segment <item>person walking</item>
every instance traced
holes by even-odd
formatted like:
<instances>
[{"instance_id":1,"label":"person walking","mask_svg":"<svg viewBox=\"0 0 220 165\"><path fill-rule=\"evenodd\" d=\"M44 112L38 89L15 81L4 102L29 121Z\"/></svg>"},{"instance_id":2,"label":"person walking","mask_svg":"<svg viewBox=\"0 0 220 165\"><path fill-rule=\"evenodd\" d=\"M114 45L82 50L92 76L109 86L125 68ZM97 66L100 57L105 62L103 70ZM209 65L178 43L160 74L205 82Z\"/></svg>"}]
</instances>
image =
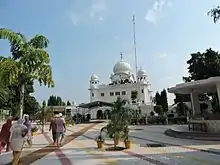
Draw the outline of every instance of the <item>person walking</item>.
<instances>
[{"instance_id":1,"label":"person walking","mask_svg":"<svg viewBox=\"0 0 220 165\"><path fill-rule=\"evenodd\" d=\"M54 145L56 144L56 135L57 137L56 132L56 124L55 120L60 116L56 115L51 119L49 130L50 132L52 130L53 146Z\"/></svg>"},{"instance_id":2,"label":"person walking","mask_svg":"<svg viewBox=\"0 0 220 165\"><path fill-rule=\"evenodd\" d=\"M55 118L56 130L56 142L57 146L61 146L62 142L64 138L64 135L66 131L66 126L64 121L60 115L59 116L56 120Z\"/></svg>"},{"instance_id":3,"label":"person walking","mask_svg":"<svg viewBox=\"0 0 220 165\"><path fill-rule=\"evenodd\" d=\"M6 145L6 152L9 152L10 150L10 144L9 140L10 136L10 129L12 125L12 119L10 118L8 119L7 119L6 123L3 124L0 134L0 155L1 153L1 152L4 148Z\"/></svg>"},{"instance_id":4,"label":"person walking","mask_svg":"<svg viewBox=\"0 0 220 165\"><path fill-rule=\"evenodd\" d=\"M11 148L13 152L13 156L12 165L18 165L20 158L20 157L25 140L25 136L27 135L28 131L27 127L23 124L24 122L24 120L23 119L19 119L16 123L13 124L10 130L10 136L9 140L11 147Z\"/></svg>"},{"instance_id":5,"label":"person walking","mask_svg":"<svg viewBox=\"0 0 220 165\"><path fill-rule=\"evenodd\" d=\"M27 134L27 142L30 148L32 145L32 125L30 119L29 121L29 117L27 114L24 118L25 122L24 120L24 125L26 126L28 131Z\"/></svg>"}]
</instances>

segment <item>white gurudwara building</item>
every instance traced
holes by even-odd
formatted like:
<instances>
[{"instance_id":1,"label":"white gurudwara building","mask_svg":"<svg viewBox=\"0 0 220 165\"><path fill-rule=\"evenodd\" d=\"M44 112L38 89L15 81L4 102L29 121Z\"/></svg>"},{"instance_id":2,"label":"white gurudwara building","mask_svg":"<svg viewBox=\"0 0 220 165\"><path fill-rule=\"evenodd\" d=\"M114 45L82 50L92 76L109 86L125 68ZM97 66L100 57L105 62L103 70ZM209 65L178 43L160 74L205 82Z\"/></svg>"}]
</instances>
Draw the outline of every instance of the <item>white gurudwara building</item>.
<instances>
[{"instance_id":1,"label":"white gurudwara building","mask_svg":"<svg viewBox=\"0 0 220 165\"><path fill-rule=\"evenodd\" d=\"M142 114L147 114L148 116L153 109L153 102L151 86L146 71L141 68L138 70L136 78L132 72L132 68L130 64L125 61L124 60L121 53L121 59L115 64L113 68L113 72L110 76L110 84L101 84L98 75L93 74L90 79L90 85L89 89L90 93L90 103L81 105L78 107L88 108L92 119L101 118L108 118L109 113L111 109L112 103L116 101L117 97L120 97L130 102L131 103L139 106ZM131 96L132 91L138 91L136 102L132 103Z\"/></svg>"}]
</instances>

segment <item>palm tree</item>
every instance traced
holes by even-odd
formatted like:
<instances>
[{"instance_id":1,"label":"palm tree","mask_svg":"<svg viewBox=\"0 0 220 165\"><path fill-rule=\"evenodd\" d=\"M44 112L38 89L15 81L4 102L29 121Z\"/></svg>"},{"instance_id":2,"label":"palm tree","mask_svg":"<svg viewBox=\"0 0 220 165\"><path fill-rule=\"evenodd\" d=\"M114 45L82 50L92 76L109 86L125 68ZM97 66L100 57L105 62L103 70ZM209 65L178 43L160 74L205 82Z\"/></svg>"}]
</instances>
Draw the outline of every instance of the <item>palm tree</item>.
<instances>
[{"instance_id":1,"label":"palm tree","mask_svg":"<svg viewBox=\"0 0 220 165\"><path fill-rule=\"evenodd\" d=\"M26 81L27 80L33 81L36 80L41 84L39 85L48 85L48 87L53 87L54 83L52 79L52 68L51 70L49 55L44 49L48 47L49 41L47 38L42 35L37 35L33 38L28 41L25 37L25 36L20 33L13 32L12 30L3 28L0 28L0 39L7 39L9 42L11 46L11 50L12 56L11 60L15 62L17 70L16 68L16 74L12 77L11 81L20 85L20 117L22 117L23 113L24 93Z\"/></svg>"}]
</instances>

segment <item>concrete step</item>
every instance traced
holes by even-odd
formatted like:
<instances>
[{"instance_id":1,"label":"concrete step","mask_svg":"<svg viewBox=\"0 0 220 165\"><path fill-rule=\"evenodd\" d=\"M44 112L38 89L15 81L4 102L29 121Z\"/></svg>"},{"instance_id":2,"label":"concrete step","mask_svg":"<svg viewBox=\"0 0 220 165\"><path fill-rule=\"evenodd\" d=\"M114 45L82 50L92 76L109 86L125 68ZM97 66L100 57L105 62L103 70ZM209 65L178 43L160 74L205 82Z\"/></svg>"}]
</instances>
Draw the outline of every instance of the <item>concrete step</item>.
<instances>
[{"instance_id":1,"label":"concrete step","mask_svg":"<svg viewBox=\"0 0 220 165\"><path fill-rule=\"evenodd\" d=\"M220 141L220 134L218 133L214 134L216 133L210 133L194 132L181 132L170 129L169 129L165 131L164 134L171 137L181 138L190 139L197 140L212 141Z\"/></svg>"}]
</instances>

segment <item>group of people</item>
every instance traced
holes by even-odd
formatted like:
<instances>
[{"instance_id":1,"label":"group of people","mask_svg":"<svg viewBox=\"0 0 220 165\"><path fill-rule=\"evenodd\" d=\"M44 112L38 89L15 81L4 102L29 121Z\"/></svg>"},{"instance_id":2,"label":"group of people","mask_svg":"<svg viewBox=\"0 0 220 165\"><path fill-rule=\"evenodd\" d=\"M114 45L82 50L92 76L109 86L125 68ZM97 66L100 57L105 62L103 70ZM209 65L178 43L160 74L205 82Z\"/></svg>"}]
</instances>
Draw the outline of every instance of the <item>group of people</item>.
<instances>
[{"instance_id":1,"label":"group of people","mask_svg":"<svg viewBox=\"0 0 220 165\"><path fill-rule=\"evenodd\" d=\"M13 156L12 165L17 165L19 161L22 149L25 142L27 141L27 142L31 148L32 144L32 130L31 132L32 127L31 123L29 119L29 116L25 116L24 119L20 118L16 118L12 119L12 118L7 119L6 123L3 124L0 134L0 153L6 146L6 152L9 152L11 149L13 152Z\"/></svg>"},{"instance_id":2,"label":"group of people","mask_svg":"<svg viewBox=\"0 0 220 165\"><path fill-rule=\"evenodd\" d=\"M56 114L52 119L51 121L49 130L52 131L53 142L55 142L52 144L59 146L61 146L62 142L63 141L66 130L66 126L65 121L62 115L62 113L58 114Z\"/></svg>"}]
</instances>

